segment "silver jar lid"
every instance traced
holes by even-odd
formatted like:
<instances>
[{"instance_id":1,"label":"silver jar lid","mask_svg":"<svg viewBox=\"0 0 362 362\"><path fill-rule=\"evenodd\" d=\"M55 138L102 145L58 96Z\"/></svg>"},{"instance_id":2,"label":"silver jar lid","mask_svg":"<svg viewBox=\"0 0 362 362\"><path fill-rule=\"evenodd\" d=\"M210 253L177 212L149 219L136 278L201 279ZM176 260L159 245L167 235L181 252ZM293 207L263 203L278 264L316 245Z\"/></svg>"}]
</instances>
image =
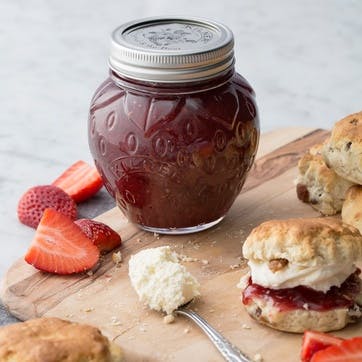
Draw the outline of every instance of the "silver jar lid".
<instances>
[{"instance_id":1,"label":"silver jar lid","mask_svg":"<svg viewBox=\"0 0 362 362\"><path fill-rule=\"evenodd\" d=\"M230 29L224 25L216 22L198 18L168 17L155 17L130 22L115 29L112 34L109 61L110 68L119 75L134 79L155 82L184 82L207 79L211 78L232 67L234 63L234 54L233 50L234 44L233 35Z\"/></svg>"}]
</instances>

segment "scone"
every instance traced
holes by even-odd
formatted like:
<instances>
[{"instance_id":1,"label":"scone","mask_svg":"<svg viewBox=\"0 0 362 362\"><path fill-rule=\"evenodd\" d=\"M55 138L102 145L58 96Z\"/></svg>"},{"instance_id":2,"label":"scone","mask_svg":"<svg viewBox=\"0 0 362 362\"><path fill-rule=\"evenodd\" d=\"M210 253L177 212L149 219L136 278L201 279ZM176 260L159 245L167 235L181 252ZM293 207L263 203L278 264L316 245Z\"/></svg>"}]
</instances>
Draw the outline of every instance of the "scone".
<instances>
[{"instance_id":1,"label":"scone","mask_svg":"<svg viewBox=\"0 0 362 362\"><path fill-rule=\"evenodd\" d=\"M362 186L357 185L352 187L348 190L346 195L346 199L343 205L342 212L342 220L346 223L352 225L357 228L362 235Z\"/></svg>"},{"instance_id":2,"label":"scone","mask_svg":"<svg viewBox=\"0 0 362 362\"><path fill-rule=\"evenodd\" d=\"M188 302L200 294L199 290L200 286L198 282L186 269L183 265L179 264L179 259L178 254L172 251L169 246L161 246L163 247L145 249L136 254L131 256L129 263L129 275L133 286L139 297L140 301L146 304L152 309L170 314L180 306Z\"/></svg>"},{"instance_id":3,"label":"scone","mask_svg":"<svg viewBox=\"0 0 362 362\"><path fill-rule=\"evenodd\" d=\"M335 124L329 141L324 145L322 153L327 165L331 167L340 176L356 184L362 184L362 111L348 116Z\"/></svg>"},{"instance_id":4,"label":"scone","mask_svg":"<svg viewBox=\"0 0 362 362\"><path fill-rule=\"evenodd\" d=\"M104 362L118 362L123 361L121 348L104 337L97 328L87 325L74 323L56 318L39 318L23 322L10 325L0 328L0 361L5 362Z\"/></svg>"},{"instance_id":5,"label":"scone","mask_svg":"<svg viewBox=\"0 0 362 362\"><path fill-rule=\"evenodd\" d=\"M349 323L354 322L362 317L362 300L360 270L356 268L354 262L362 257L362 238L357 229L332 218L311 218L307 219L274 220L263 223L251 231L243 246L243 256L247 258L251 273L242 278L239 285L243 290L242 295L242 301L248 313L256 320L275 329L290 332L301 333L308 329L320 331L328 331L341 329Z\"/></svg>"},{"instance_id":6,"label":"scone","mask_svg":"<svg viewBox=\"0 0 362 362\"><path fill-rule=\"evenodd\" d=\"M326 164L321 154L322 144L321 145L315 146L301 158L298 164L299 174L298 178L296 180L296 185L297 197L302 201L306 203L310 203L312 207L324 215L333 215L341 211L346 192L353 184L352 182L344 179L338 175L330 168Z\"/></svg>"}]
</instances>

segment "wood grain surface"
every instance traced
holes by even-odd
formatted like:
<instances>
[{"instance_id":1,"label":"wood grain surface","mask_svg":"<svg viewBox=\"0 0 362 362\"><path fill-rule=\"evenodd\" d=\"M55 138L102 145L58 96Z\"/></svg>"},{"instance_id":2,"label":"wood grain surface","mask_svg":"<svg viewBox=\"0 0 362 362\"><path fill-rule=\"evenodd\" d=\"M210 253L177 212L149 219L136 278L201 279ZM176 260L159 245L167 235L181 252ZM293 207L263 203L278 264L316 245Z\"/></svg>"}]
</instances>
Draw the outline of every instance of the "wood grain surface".
<instances>
[{"instance_id":1,"label":"wood grain surface","mask_svg":"<svg viewBox=\"0 0 362 362\"><path fill-rule=\"evenodd\" d=\"M197 259L197 261L184 263L201 283L201 297L191 306L236 345L251 357L260 352L264 361L299 361L301 336L276 331L258 324L247 315L240 302L240 292L236 286L241 276L246 270L246 264L241 255L241 245L252 228L266 220L278 218L319 216L309 206L297 200L293 181L297 174L296 165L299 158L309 147L324 140L329 132L322 130L294 128L276 131L262 136L257 159L242 191L225 219L216 227L200 233L182 236L156 235L139 230L125 219L118 209L113 209L97 218L109 225L122 235L123 244L120 249L124 260L120 267L116 267L108 254L93 275L55 276L37 271L22 260L17 261L10 269L2 282L1 299L12 314L23 320L39 316L55 316L75 321L89 323L99 327L103 333L122 346L128 361L222 361L221 357L203 333L188 321L179 316L174 324L164 325L161 313L151 311L139 303L128 277L128 257L144 248L169 245L177 252ZM345 336L351 336L362 332L360 325L354 325L337 334Z\"/></svg>"}]
</instances>

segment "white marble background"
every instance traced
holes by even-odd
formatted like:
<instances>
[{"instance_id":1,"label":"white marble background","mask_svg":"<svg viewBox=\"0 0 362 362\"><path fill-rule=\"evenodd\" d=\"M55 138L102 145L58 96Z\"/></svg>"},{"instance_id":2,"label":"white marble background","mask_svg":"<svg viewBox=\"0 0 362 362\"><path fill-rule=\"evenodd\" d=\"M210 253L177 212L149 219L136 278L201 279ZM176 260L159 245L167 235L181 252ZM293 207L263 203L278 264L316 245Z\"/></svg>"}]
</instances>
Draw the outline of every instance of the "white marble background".
<instances>
[{"instance_id":1,"label":"white marble background","mask_svg":"<svg viewBox=\"0 0 362 362\"><path fill-rule=\"evenodd\" d=\"M187 0L180 1L168 0L0 0L0 236L0 277L9 265L24 253L34 232L17 221L16 208L19 197L30 186L49 183L70 164L79 159L91 161L87 143L86 129L88 105L93 92L99 83L106 77L109 34L117 25L135 18L158 15L179 14L209 17L225 23L235 32L237 69L252 83L257 94L263 131L289 126L331 127L334 122L343 116L362 109L362 0L305 0L301 1L279 0L209 0L205 1Z\"/></svg>"}]
</instances>

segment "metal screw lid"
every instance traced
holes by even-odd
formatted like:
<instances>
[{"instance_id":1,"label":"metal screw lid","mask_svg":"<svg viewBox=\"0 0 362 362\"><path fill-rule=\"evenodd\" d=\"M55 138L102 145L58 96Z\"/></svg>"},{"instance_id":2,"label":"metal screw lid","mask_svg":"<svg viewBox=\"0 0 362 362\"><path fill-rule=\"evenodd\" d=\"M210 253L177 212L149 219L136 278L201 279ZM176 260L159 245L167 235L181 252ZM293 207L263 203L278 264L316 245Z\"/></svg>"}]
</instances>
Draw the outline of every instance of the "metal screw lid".
<instances>
[{"instance_id":1,"label":"metal screw lid","mask_svg":"<svg viewBox=\"0 0 362 362\"><path fill-rule=\"evenodd\" d=\"M207 79L211 78L232 67L234 63L234 54L233 50L234 44L233 35L230 29L224 25L216 22L198 18L168 17L154 17L130 22L115 29L112 34L109 61L110 68L119 75L134 79L155 82L184 82Z\"/></svg>"}]
</instances>

